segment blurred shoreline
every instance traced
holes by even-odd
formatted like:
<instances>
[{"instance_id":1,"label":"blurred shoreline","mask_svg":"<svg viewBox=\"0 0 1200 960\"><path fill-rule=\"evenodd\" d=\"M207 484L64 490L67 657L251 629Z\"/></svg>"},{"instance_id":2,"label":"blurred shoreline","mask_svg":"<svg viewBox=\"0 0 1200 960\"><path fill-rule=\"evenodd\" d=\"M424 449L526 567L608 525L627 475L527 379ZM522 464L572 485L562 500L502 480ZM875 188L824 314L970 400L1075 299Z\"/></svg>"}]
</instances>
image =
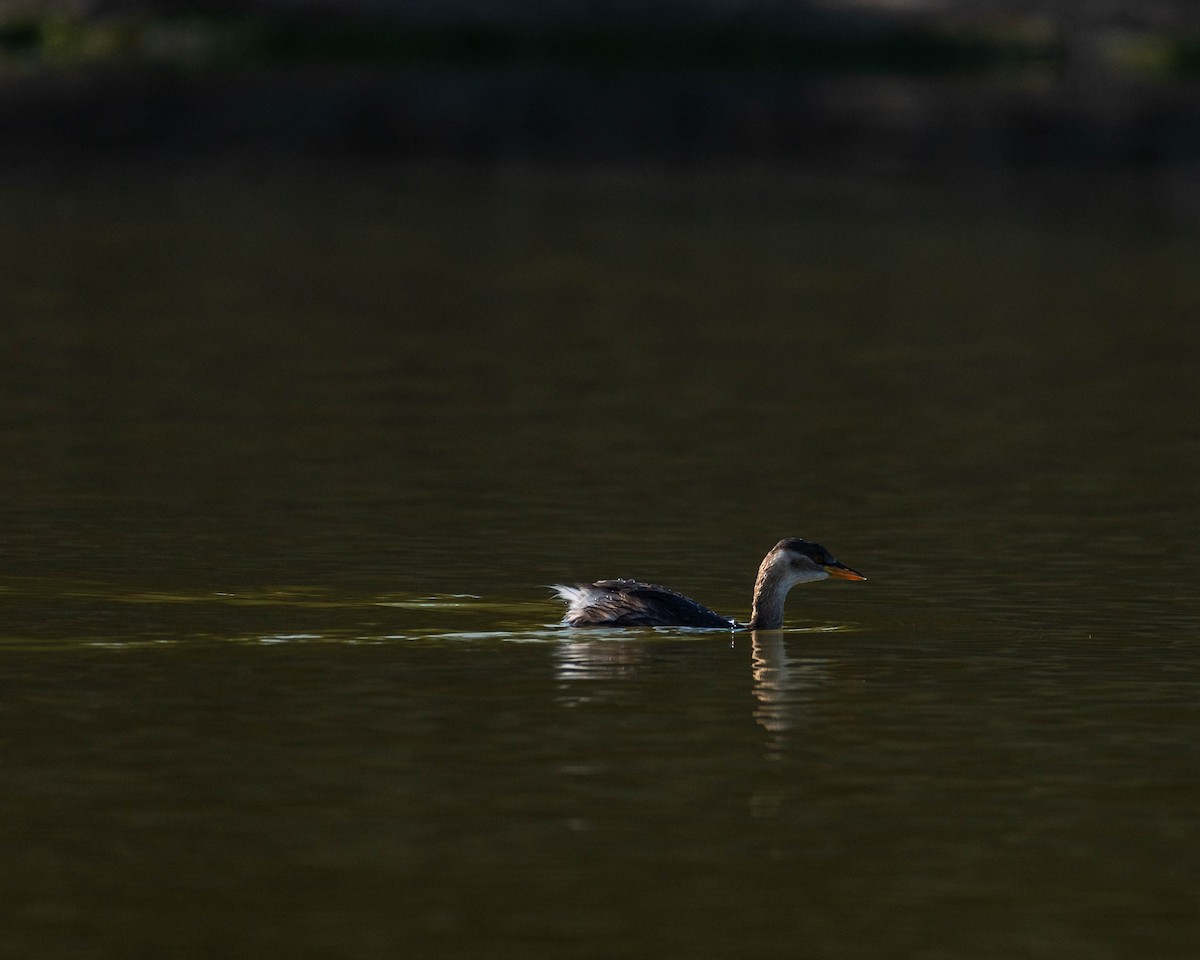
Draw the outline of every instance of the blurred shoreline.
<instances>
[{"instance_id":1,"label":"blurred shoreline","mask_svg":"<svg viewBox=\"0 0 1200 960\"><path fill-rule=\"evenodd\" d=\"M1200 227L1200 76L1186 69L1185 42L1157 46L1157 54L1094 57L1077 57L1055 34L1011 33L993 38L891 27L841 34L840 45L815 54L825 33L799 31L772 39L755 29L721 39L719 32L631 31L549 33L519 43L520 33L387 29L372 39L367 23L287 20L151 20L60 21L57 36L44 23L10 24L0 34L0 173L60 176L100 169L158 170L352 167L449 167L495 177L579 176L647 184L684 179L709 189L856 204L998 208Z\"/></svg>"}]
</instances>

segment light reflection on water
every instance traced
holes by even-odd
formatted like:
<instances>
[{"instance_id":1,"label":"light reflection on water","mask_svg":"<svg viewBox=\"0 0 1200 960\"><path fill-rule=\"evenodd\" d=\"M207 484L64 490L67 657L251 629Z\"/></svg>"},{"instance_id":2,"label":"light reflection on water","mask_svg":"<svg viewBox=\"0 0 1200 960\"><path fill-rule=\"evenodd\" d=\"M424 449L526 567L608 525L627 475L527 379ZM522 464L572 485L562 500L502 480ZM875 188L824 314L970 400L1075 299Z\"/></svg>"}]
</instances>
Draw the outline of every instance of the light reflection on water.
<instances>
[{"instance_id":1,"label":"light reflection on water","mask_svg":"<svg viewBox=\"0 0 1200 960\"><path fill-rule=\"evenodd\" d=\"M264 633L243 643L181 642L110 649L8 647L10 770L21 771L58 831L16 846L22 876L44 877L61 860L84 882L101 875L133 891L144 861L111 848L136 835L171 879L138 901L154 908L154 920L126 910L92 921L93 940L149 943L180 936L194 914L222 910L227 897L252 907L265 924L295 930L271 942L329 946L363 922L388 942L467 949L479 924L526 948L541 935L574 944L580 930L620 930L648 904L638 941L736 950L764 928L783 943L803 939L834 952L868 950L899 934L915 945L963 948L1006 915L1007 947L1056 925L1056 941L1079 955L1094 946L1093 905L1120 901L1126 920L1103 931L1109 942L1157 942L1147 923L1162 916L1183 932L1195 861L1169 849L1197 837L1193 791L1196 664L1187 652L1099 642L1094 647L985 629L923 633L811 630L752 633L578 630L553 627L376 635ZM871 898L878 921L866 927L828 922L861 896ZM1131 888L1126 874L1150 854L1162 879ZM288 885L314 869L324 879L317 893ZM21 823L32 815L10 795L0 811ZM242 924L230 936L254 939L264 927ZM673 918L670 936L648 921L665 913ZM521 896L507 894L502 879L521 876ZM405 892L387 910L378 887ZM45 944L36 922L25 921L25 935ZM221 894L207 887L211 870L222 873ZM193 851L219 843L197 863ZM649 863L657 879L637 880Z\"/></svg>"}]
</instances>

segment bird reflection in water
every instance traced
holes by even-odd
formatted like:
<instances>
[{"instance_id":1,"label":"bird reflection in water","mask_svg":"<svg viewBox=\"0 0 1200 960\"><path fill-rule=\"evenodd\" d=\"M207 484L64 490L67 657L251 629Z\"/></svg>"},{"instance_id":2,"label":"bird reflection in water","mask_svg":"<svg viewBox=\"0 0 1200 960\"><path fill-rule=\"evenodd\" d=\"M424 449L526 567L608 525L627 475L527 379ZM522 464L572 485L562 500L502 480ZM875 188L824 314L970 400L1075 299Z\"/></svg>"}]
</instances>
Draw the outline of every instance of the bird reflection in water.
<instances>
[{"instance_id":1,"label":"bird reflection in water","mask_svg":"<svg viewBox=\"0 0 1200 960\"><path fill-rule=\"evenodd\" d=\"M633 675L646 656L641 646L615 640L572 641L557 644L555 651L556 671L560 692L559 701L568 705L616 700L620 688L605 684Z\"/></svg>"},{"instance_id":2,"label":"bird reflection in water","mask_svg":"<svg viewBox=\"0 0 1200 960\"><path fill-rule=\"evenodd\" d=\"M788 656L787 635L781 631L750 631L752 692L755 700L753 719L770 734L767 755L778 756L785 746L788 731L800 724L816 692L829 679L829 661L825 658ZM574 640L556 645L554 655L561 702L571 704L612 701L628 688L612 682L633 677L646 660L647 650L642 645L608 639L586 641Z\"/></svg>"},{"instance_id":3,"label":"bird reflection in water","mask_svg":"<svg viewBox=\"0 0 1200 960\"><path fill-rule=\"evenodd\" d=\"M777 760L786 745L787 732L800 722L817 689L826 683L829 671L827 660L813 657L788 657L786 635L780 631L751 631L751 657L752 692L757 702L754 712L755 721L770 734L766 755Z\"/></svg>"},{"instance_id":4,"label":"bird reflection in water","mask_svg":"<svg viewBox=\"0 0 1200 960\"><path fill-rule=\"evenodd\" d=\"M801 726L818 691L829 680L829 660L811 657L789 657L784 632L772 631L751 631L751 667L752 691L756 704L753 711L754 719L766 733L762 759L771 764L781 761L787 753L791 729ZM755 819L778 819L785 806L790 791L768 779L753 788L747 798L748 812ZM785 855L782 849L772 848L770 853L773 858Z\"/></svg>"}]
</instances>

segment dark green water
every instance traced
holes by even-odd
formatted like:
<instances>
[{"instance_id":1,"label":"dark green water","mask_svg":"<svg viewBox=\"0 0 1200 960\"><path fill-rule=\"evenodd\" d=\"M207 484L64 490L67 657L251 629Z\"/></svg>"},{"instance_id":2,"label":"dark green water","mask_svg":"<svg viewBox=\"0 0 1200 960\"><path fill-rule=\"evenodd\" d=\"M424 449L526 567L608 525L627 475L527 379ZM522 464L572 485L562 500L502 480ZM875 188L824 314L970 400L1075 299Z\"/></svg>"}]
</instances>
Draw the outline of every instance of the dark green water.
<instances>
[{"instance_id":1,"label":"dark green water","mask_svg":"<svg viewBox=\"0 0 1200 960\"><path fill-rule=\"evenodd\" d=\"M1153 229L826 208L717 180L339 170L105 179L6 186L0 223L0 428L2 840L0 951L12 956L995 957L1193 957L1200 944L1200 603L1196 598L1200 525L1200 238ZM668 583L735 617L747 614L754 569L767 547L786 534L817 538L870 580L797 587L782 635L561 630L546 583L626 574Z\"/></svg>"}]
</instances>

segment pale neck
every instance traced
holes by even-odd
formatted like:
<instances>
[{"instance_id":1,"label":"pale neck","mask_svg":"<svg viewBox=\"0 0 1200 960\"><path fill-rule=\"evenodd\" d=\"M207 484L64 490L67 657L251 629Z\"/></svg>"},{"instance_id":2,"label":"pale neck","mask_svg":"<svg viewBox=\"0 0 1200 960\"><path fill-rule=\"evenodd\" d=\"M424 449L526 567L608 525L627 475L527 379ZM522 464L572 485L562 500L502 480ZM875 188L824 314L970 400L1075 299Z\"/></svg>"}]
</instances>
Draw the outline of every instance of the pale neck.
<instances>
[{"instance_id":1,"label":"pale neck","mask_svg":"<svg viewBox=\"0 0 1200 960\"><path fill-rule=\"evenodd\" d=\"M751 629L781 629L784 622L784 606L787 594L792 584L787 581L779 569L764 561L759 571L754 590L752 613L751 619L748 625Z\"/></svg>"}]
</instances>

